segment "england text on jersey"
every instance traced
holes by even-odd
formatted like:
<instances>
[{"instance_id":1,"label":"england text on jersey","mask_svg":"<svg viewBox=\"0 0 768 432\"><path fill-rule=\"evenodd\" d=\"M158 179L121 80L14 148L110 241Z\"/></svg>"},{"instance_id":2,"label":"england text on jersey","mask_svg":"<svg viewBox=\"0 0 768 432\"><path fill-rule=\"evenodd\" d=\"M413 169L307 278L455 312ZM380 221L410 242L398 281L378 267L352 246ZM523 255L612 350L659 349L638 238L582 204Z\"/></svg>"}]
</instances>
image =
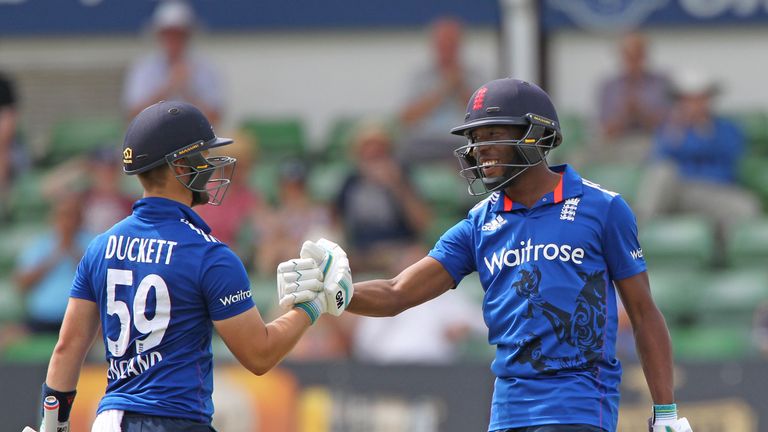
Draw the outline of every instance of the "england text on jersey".
<instances>
[{"instance_id":1,"label":"england text on jersey","mask_svg":"<svg viewBox=\"0 0 768 432\"><path fill-rule=\"evenodd\" d=\"M116 258L119 260L127 260L132 262L147 263L162 263L170 265L173 251L178 242L160 239L133 237L118 235L110 235L107 242L104 258L107 259Z\"/></svg>"}]
</instances>

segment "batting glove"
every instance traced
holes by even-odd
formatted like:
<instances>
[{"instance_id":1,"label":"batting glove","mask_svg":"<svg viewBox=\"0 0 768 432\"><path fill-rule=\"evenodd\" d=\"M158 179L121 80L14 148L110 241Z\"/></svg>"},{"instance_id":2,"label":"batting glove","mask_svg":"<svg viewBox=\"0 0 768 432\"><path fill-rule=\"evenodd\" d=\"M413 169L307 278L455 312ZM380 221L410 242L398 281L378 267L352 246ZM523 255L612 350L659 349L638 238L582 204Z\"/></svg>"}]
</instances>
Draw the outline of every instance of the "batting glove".
<instances>
[{"instance_id":1,"label":"batting glove","mask_svg":"<svg viewBox=\"0 0 768 432\"><path fill-rule=\"evenodd\" d=\"M277 270L277 285L279 306L284 312L293 307L298 307L308 314L313 324L326 309L325 297L323 293L323 275L317 263L311 258L300 258L279 263Z\"/></svg>"},{"instance_id":2,"label":"batting glove","mask_svg":"<svg viewBox=\"0 0 768 432\"><path fill-rule=\"evenodd\" d=\"M649 432L692 432L691 426L686 418L678 418L676 404L671 404L669 405L654 405L653 411L653 415L649 420Z\"/></svg>"},{"instance_id":3,"label":"batting glove","mask_svg":"<svg viewBox=\"0 0 768 432\"><path fill-rule=\"evenodd\" d=\"M351 272L346 252L337 244L322 237L318 242L307 241L302 245L301 258L312 257L322 270L325 299L327 304L327 312L335 316L341 315L348 305L353 295L354 287L352 281Z\"/></svg>"}]
</instances>

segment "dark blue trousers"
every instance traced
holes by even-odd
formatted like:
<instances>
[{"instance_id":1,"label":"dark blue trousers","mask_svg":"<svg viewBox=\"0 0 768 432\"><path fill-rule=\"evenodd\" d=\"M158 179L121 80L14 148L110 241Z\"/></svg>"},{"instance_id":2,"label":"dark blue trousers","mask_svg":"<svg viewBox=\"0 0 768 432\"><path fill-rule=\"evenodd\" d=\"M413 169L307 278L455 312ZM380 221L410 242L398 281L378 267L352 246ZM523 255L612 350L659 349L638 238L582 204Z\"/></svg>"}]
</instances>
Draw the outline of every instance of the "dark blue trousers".
<instances>
[{"instance_id":1,"label":"dark blue trousers","mask_svg":"<svg viewBox=\"0 0 768 432\"><path fill-rule=\"evenodd\" d=\"M122 432L216 432L214 428L209 424L195 422L187 419L153 416L129 412L125 412L123 418L121 425Z\"/></svg>"},{"instance_id":2,"label":"dark blue trousers","mask_svg":"<svg viewBox=\"0 0 768 432\"><path fill-rule=\"evenodd\" d=\"M516 428L497 431L498 432L607 432L606 430L592 425L578 424L551 424L553 425L530 426L531 427Z\"/></svg>"}]
</instances>

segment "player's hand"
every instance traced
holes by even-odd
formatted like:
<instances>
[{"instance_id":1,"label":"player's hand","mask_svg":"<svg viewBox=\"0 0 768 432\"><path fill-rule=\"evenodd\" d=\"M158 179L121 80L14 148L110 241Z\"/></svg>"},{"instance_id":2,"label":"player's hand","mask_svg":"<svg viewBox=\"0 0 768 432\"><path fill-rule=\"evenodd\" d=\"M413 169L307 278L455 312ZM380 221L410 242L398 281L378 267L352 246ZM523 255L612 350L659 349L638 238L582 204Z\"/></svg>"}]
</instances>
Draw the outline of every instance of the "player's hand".
<instances>
[{"instance_id":1,"label":"player's hand","mask_svg":"<svg viewBox=\"0 0 768 432\"><path fill-rule=\"evenodd\" d=\"M319 296L323 298L318 300L318 295L323 293L323 275L316 261L311 258L299 258L280 263L277 268L277 285L279 306L282 310L286 311L298 304L310 302L314 301L318 301L317 307L320 311L313 319L313 314L308 311L313 322L321 313L325 311L324 295Z\"/></svg>"},{"instance_id":2,"label":"player's hand","mask_svg":"<svg viewBox=\"0 0 768 432\"><path fill-rule=\"evenodd\" d=\"M653 419L649 419L649 432L692 432L691 427L687 419L684 417L673 420L657 420L653 423Z\"/></svg>"},{"instance_id":3,"label":"player's hand","mask_svg":"<svg viewBox=\"0 0 768 432\"><path fill-rule=\"evenodd\" d=\"M322 271L325 298L327 305L327 312L338 317L347 307L353 295L354 290L349 263L346 252L337 244L322 237L318 242L307 241L302 245L301 258L312 258Z\"/></svg>"}]
</instances>

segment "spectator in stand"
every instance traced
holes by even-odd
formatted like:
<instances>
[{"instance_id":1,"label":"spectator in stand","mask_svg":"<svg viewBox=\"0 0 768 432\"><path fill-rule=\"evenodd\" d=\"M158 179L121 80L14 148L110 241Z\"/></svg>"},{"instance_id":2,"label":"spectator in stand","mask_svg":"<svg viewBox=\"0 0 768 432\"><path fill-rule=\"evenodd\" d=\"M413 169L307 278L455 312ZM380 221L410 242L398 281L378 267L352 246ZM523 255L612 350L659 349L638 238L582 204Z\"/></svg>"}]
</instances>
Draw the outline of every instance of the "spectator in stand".
<instances>
[{"instance_id":1,"label":"spectator in stand","mask_svg":"<svg viewBox=\"0 0 768 432\"><path fill-rule=\"evenodd\" d=\"M444 133L451 128L455 119L463 117L466 103L473 90L482 83L483 79L479 76L479 72L465 65L462 60L461 49L463 30L462 23L455 18L441 17L434 21L431 26L432 63L415 74L409 87L408 99L400 114L400 120L403 127L403 137L402 151L407 153L409 161L442 161L449 160L453 163L450 152L446 152L445 148L454 148L464 143L461 138L448 136Z\"/></svg>"},{"instance_id":2,"label":"spectator in stand","mask_svg":"<svg viewBox=\"0 0 768 432\"><path fill-rule=\"evenodd\" d=\"M318 238L338 235L338 230L334 223L331 209L325 204L316 202L311 196L307 188L308 166L297 158L282 162L279 171L277 203L273 211L267 212L256 221L260 235L256 267L261 275L271 275L278 264L292 258L307 238Z\"/></svg>"},{"instance_id":3,"label":"spectator in stand","mask_svg":"<svg viewBox=\"0 0 768 432\"><path fill-rule=\"evenodd\" d=\"M27 163L25 155L20 146L18 139L18 101L15 87L10 78L0 73L0 218L6 218L8 210L6 207L7 197L14 177Z\"/></svg>"},{"instance_id":4,"label":"spectator in stand","mask_svg":"<svg viewBox=\"0 0 768 432\"><path fill-rule=\"evenodd\" d=\"M439 296L430 301L404 311L393 317L372 317L360 316L354 330L353 347L353 355L360 361L378 364L416 363L421 364L451 364L461 359L461 345L471 337L481 337L486 340L487 331L480 308L467 297L466 293L460 290L456 290L447 295Z\"/></svg>"},{"instance_id":5,"label":"spectator in stand","mask_svg":"<svg viewBox=\"0 0 768 432\"><path fill-rule=\"evenodd\" d=\"M132 205L140 196L132 196L123 191L121 183L122 168L119 153L115 150L120 147L116 145L97 149L90 154L85 164L88 180L88 186L85 193L83 207L83 225L87 232L97 233L105 231L117 222L130 215L132 211Z\"/></svg>"},{"instance_id":6,"label":"spectator in stand","mask_svg":"<svg viewBox=\"0 0 768 432\"><path fill-rule=\"evenodd\" d=\"M161 100L171 100L184 101L197 106L214 125L218 123L222 114L223 99L221 85L214 63L194 51L190 46L192 37L198 24L193 10L184 0L165 0L159 2L152 19L151 28L161 50L146 55L131 66L123 91L123 101L128 118L132 118L146 107Z\"/></svg>"},{"instance_id":7,"label":"spectator in stand","mask_svg":"<svg viewBox=\"0 0 768 432\"><path fill-rule=\"evenodd\" d=\"M757 306L754 312L752 334L754 346L759 354L764 358L768 358L768 299Z\"/></svg>"},{"instance_id":8,"label":"spectator in stand","mask_svg":"<svg viewBox=\"0 0 768 432\"><path fill-rule=\"evenodd\" d=\"M50 215L51 231L42 233L21 251L14 277L15 283L25 300L26 310L26 328L33 333L57 333L62 322L69 297L69 289L82 255L92 236L83 229L82 221L82 203L80 195L70 193L59 196L53 203L53 207Z\"/></svg>"},{"instance_id":9,"label":"spectator in stand","mask_svg":"<svg viewBox=\"0 0 768 432\"><path fill-rule=\"evenodd\" d=\"M381 123L365 122L353 133L351 149L355 169L346 179L336 200L335 211L346 233L347 246L357 257L358 271L387 272L400 267L400 263L424 252L420 239L430 221L430 211L409 180L405 167L395 158L392 139L388 130Z\"/></svg>"},{"instance_id":10,"label":"spectator in stand","mask_svg":"<svg viewBox=\"0 0 768 432\"><path fill-rule=\"evenodd\" d=\"M650 70L647 64L647 42L645 36L639 33L634 32L625 35L621 40L620 48L621 52L622 70L619 74L606 80L599 87L599 121L601 137L596 141L599 145L604 161L616 161L643 162L651 146L651 136L664 119L670 107L668 92L668 80L665 75Z\"/></svg>"},{"instance_id":11,"label":"spectator in stand","mask_svg":"<svg viewBox=\"0 0 768 432\"><path fill-rule=\"evenodd\" d=\"M638 209L638 218L641 223L657 215L675 213L698 213L710 217L717 227L717 240L722 247L729 226L741 220L758 216L760 212L759 201L739 184L739 168L746 151L745 134L737 125L713 112L712 101L719 89L715 81L704 73L697 71L680 71L673 79L674 108L667 121L658 129L654 141L653 157L639 192L638 202L644 203Z\"/></svg>"},{"instance_id":12,"label":"spectator in stand","mask_svg":"<svg viewBox=\"0 0 768 432\"><path fill-rule=\"evenodd\" d=\"M226 192L227 199L217 206L208 205L204 206L197 206L193 209L203 218L210 227L214 236L227 245L240 257L247 269L251 269L255 254L253 233L251 228L252 220L262 217L265 212L265 204L259 192L249 184L249 176L253 163L256 144L251 136L241 132L236 132L233 144L226 146L226 154L237 159L236 168L238 175L232 176L230 185ZM215 149L212 154L216 153Z\"/></svg>"}]
</instances>

